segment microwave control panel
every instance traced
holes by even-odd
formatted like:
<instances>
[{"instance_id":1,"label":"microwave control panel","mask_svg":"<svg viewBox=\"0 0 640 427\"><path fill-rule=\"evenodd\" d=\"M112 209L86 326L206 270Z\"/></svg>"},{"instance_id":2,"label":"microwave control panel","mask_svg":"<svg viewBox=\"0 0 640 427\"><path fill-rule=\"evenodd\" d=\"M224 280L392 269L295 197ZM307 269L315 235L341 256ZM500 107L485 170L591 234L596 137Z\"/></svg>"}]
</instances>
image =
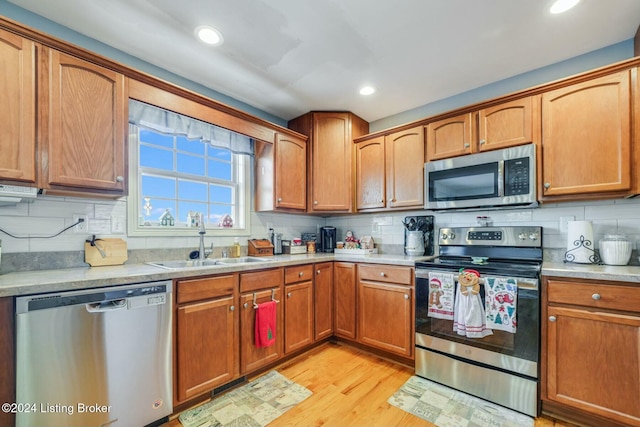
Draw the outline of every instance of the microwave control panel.
<instances>
[{"instance_id":1,"label":"microwave control panel","mask_svg":"<svg viewBox=\"0 0 640 427\"><path fill-rule=\"evenodd\" d=\"M505 196L513 196L529 194L530 190L530 158L526 157L507 160L504 161L505 179L504 192Z\"/></svg>"}]
</instances>

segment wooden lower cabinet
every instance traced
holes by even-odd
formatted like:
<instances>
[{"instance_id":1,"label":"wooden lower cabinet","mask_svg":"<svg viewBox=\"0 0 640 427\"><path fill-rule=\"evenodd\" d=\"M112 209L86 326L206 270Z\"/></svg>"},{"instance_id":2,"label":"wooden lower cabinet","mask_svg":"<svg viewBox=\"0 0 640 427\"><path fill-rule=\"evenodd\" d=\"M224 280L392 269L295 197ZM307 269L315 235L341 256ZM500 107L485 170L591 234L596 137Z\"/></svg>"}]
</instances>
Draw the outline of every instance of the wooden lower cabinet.
<instances>
[{"instance_id":1,"label":"wooden lower cabinet","mask_svg":"<svg viewBox=\"0 0 640 427\"><path fill-rule=\"evenodd\" d=\"M555 415L559 410L566 416L574 410L579 421L592 416L600 417L597 424L640 426L640 289L637 285L561 278L546 278L544 282L546 303L543 308L543 359L542 382L543 411Z\"/></svg>"},{"instance_id":2,"label":"wooden lower cabinet","mask_svg":"<svg viewBox=\"0 0 640 427\"><path fill-rule=\"evenodd\" d=\"M285 312L284 317L285 321L284 332L284 353L287 354L306 347L314 342L314 332L313 279L313 265L298 266L285 268L285 289L284 308Z\"/></svg>"},{"instance_id":3,"label":"wooden lower cabinet","mask_svg":"<svg viewBox=\"0 0 640 427\"><path fill-rule=\"evenodd\" d=\"M314 332L316 341L332 336L334 331L333 324L333 262L327 262L325 263L315 264L314 289Z\"/></svg>"},{"instance_id":4,"label":"wooden lower cabinet","mask_svg":"<svg viewBox=\"0 0 640 427\"><path fill-rule=\"evenodd\" d=\"M254 293L244 294L240 295L240 369L242 374L254 371L270 363L277 361L283 355L283 308L281 287L254 292L256 297L254 299ZM272 298L278 301L277 305L276 322L276 340L273 345L266 347L258 348L255 344L255 327L256 311L253 305L254 303L261 304L272 300Z\"/></svg>"},{"instance_id":5,"label":"wooden lower cabinet","mask_svg":"<svg viewBox=\"0 0 640 427\"><path fill-rule=\"evenodd\" d=\"M207 278L177 281L176 336L176 386L176 402L182 402L211 390L234 379L239 375L238 360L238 331L237 298L235 293L237 288L237 275L233 274Z\"/></svg>"},{"instance_id":6,"label":"wooden lower cabinet","mask_svg":"<svg viewBox=\"0 0 640 427\"><path fill-rule=\"evenodd\" d=\"M356 277L356 264L347 262L334 262L333 268L334 270L334 334L338 337L354 340L356 339L357 309L357 305L356 296L357 292Z\"/></svg>"},{"instance_id":7,"label":"wooden lower cabinet","mask_svg":"<svg viewBox=\"0 0 640 427\"><path fill-rule=\"evenodd\" d=\"M413 357L413 312L413 269L408 267L402 267L383 265L358 265L358 272L357 307L358 329L358 342L406 357Z\"/></svg>"}]
</instances>

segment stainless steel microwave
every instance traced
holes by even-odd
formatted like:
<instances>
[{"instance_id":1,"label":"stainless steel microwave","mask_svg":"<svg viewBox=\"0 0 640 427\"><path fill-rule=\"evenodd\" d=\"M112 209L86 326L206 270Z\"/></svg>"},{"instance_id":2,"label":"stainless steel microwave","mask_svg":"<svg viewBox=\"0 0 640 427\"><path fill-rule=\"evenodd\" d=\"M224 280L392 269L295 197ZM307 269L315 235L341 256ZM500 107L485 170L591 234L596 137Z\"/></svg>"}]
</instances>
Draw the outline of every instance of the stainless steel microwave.
<instances>
[{"instance_id":1,"label":"stainless steel microwave","mask_svg":"<svg viewBox=\"0 0 640 427\"><path fill-rule=\"evenodd\" d=\"M537 206L536 195L536 150L533 144L518 146L429 162L425 163L425 209L431 210L488 208Z\"/></svg>"}]
</instances>

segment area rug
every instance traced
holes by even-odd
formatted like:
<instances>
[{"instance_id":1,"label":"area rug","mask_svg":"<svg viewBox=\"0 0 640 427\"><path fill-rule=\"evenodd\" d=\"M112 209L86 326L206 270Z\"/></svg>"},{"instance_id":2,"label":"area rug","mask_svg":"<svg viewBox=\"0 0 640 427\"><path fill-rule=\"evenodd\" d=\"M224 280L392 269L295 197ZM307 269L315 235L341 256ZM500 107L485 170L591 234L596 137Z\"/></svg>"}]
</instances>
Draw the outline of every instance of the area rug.
<instances>
[{"instance_id":1,"label":"area rug","mask_svg":"<svg viewBox=\"0 0 640 427\"><path fill-rule=\"evenodd\" d=\"M388 403L440 427L534 427L534 421L531 417L438 384L413 375L395 394L388 399Z\"/></svg>"},{"instance_id":2,"label":"area rug","mask_svg":"<svg viewBox=\"0 0 640 427\"><path fill-rule=\"evenodd\" d=\"M310 390L286 378L276 371L270 372L243 386L214 399L209 402L181 414L178 419L184 427L211 427L218 426L251 427L265 426L312 394Z\"/></svg>"}]
</instances>

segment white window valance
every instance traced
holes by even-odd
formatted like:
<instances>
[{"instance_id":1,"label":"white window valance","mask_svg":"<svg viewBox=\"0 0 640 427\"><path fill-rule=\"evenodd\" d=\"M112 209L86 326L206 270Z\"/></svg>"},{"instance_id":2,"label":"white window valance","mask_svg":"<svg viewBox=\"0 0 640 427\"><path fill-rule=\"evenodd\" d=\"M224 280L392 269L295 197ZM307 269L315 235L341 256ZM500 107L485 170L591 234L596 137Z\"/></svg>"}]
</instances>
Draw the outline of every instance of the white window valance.
<instances>
[{"instance_id":1,"label":"white window valance","mask_svg":"<svg viewBox=\"0 0 640 427\"><path fill-rule=\"evenodd\" d=\"M167 110L135 100L129 99L129 123L158 132L169 135L179 135L194 140L199 140L214 147L228 149L237 154L253 155L253 144L251 138L218 126Z\"/></svg>"}]
</instances>

